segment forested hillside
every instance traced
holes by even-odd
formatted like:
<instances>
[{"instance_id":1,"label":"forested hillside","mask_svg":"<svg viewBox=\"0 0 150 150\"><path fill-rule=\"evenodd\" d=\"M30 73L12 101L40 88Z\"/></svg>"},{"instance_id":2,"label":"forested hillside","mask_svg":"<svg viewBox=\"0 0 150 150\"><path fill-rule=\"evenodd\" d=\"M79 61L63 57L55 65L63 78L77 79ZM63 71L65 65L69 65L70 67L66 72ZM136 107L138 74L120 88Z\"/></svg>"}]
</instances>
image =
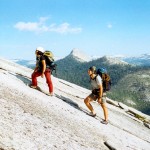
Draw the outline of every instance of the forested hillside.
<instances>
[{"instance_id":1,"label":"forested hillside","mask_svg":"<svg viewBox=\"0 0 150 150\"><path fill-rule=\"evenodd\" d=\"M117 63L112 64L108 61L106 57L99 58L99 59L88 62L80 62L70 57L67 57L63 59L56 62L58 66L57 69L57 77L58 77L86 88L90 89L89 78L87 71L89 67L94 65L98 68L101 67L105 67L110 75L112 80L112 88L110 92L108 92L108 96L114 100L123 102L130 106L134 107L138 109L147 114L150 114L150 100L147 94L147 89L149 89L147 85L150 81L149 82L150 78L149 74L150 70L149 67L138 66L127 64L115 64ZM142 78L144 79L139 78L139 73L141 74L148 75L147 78L146 79Z\"/></svg>"}]
</instances>

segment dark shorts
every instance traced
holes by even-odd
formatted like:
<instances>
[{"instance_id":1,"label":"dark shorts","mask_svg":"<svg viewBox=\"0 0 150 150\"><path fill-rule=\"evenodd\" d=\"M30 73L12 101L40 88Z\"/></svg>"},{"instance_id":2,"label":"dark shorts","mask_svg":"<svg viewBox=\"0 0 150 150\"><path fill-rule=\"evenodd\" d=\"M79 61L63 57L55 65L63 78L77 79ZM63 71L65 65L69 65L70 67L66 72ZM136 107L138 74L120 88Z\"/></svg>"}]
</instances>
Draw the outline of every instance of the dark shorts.
<instances>
[{"instance_id":1,"label":"dark shorts","mask_svg":"<svg viewBox=\"0 0 150 150\"><path fill-rule=\"evenodd\" d=\"M97 89L95 91L94 89L90 95L88 96L95 101L98 99L99 95L99 90ZM103 92L102 101L102 103L106 103L106 94L107 93Z\"/></svg>"}]
</instances>

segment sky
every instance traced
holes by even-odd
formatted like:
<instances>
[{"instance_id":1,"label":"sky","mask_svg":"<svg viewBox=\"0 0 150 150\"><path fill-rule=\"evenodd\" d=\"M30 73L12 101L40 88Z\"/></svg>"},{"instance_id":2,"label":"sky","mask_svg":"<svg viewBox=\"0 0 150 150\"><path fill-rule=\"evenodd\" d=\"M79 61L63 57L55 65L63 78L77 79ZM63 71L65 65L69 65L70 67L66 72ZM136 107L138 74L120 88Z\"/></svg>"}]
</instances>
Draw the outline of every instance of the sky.
<instances>
[{"instance_id":1,"label":"sky","mask_svg":"<svg viewBox=\"0 0 150 150\"><path fill-rule=\"evenodd\" d=\"M75 47L84 53L89 56L119 55L130 56L135 56L147 53L150 53L150 0L37 0L0 0L0 56L9 59L25 59L30 60L35 58L35 48L40 46L47 50L51 50L55 57L66 57Z\"/></svg>"}]
</instances>

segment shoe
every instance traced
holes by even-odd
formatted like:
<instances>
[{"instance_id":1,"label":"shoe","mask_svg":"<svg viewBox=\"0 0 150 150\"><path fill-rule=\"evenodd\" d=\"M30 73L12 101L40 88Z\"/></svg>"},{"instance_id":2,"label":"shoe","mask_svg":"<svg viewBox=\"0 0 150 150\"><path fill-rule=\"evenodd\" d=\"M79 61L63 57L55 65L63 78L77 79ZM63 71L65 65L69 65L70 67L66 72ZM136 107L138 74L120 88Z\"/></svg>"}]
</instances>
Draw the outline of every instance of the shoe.
<instances>
[{"instance_id":1,"label":"shoe","mask_svg":"<svg viewBox=\"0 0 150 150\"><path fill-rule=\"evenodd\" d=\"M104 120L102 120L101 123L107 125L108 123L108 121Z\"/></svg>"},{"instance_id":2,"label":"shoe","mask_svg":"<svg viewBox=\"0 0 150 150\"><path fill-rule=\"evenodd\" d=\"M31 88L36 89L37 89L37 86L30 85Z\"/></svg>"},{"instance_id":3,"label":"shoe","mask_svg":"<svg viewBox=\"0 0 150 150\"><path fill-rule=\"evenodd\" d=\"M54 96L54 94L53 93L49 93L46 95L50 96Z\"/></svg>"},{"instance_id":4,"label":"shoe","mask_svg":"<svg viewBox=\"0 0 150 150\"><path fill-rule=\"evenodd\" d=\"M96 117L96 113L93 114L91 111L88 115L94 117Z\"/></svg>"}]
</instances>

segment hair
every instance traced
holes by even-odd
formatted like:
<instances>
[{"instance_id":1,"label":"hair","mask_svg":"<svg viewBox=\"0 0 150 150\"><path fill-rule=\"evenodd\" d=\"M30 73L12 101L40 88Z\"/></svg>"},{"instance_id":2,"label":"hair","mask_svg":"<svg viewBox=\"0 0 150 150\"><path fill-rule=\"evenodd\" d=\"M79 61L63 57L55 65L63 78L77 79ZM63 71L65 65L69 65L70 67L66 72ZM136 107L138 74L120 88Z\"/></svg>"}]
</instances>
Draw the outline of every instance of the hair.
<instances>
[{"instance_id":1,"label":"hair","mask_svg":"<svg viewBox=\"0 0 150 150\"><path fill-rule=\"evenodd\" d=\"M96 73L96 67L94 66L92 66L88 69L94 73Z\"/></svg>"},{"instance_id":2,"label":"hair","mask_svg":"<svg viewBox=\"0 0 150 150\"><path fill-rule=\"evenodd\" d=\"M44 54L40 51L36 50L38 55L42 55Z\"/></svg>"}]
</instances>

